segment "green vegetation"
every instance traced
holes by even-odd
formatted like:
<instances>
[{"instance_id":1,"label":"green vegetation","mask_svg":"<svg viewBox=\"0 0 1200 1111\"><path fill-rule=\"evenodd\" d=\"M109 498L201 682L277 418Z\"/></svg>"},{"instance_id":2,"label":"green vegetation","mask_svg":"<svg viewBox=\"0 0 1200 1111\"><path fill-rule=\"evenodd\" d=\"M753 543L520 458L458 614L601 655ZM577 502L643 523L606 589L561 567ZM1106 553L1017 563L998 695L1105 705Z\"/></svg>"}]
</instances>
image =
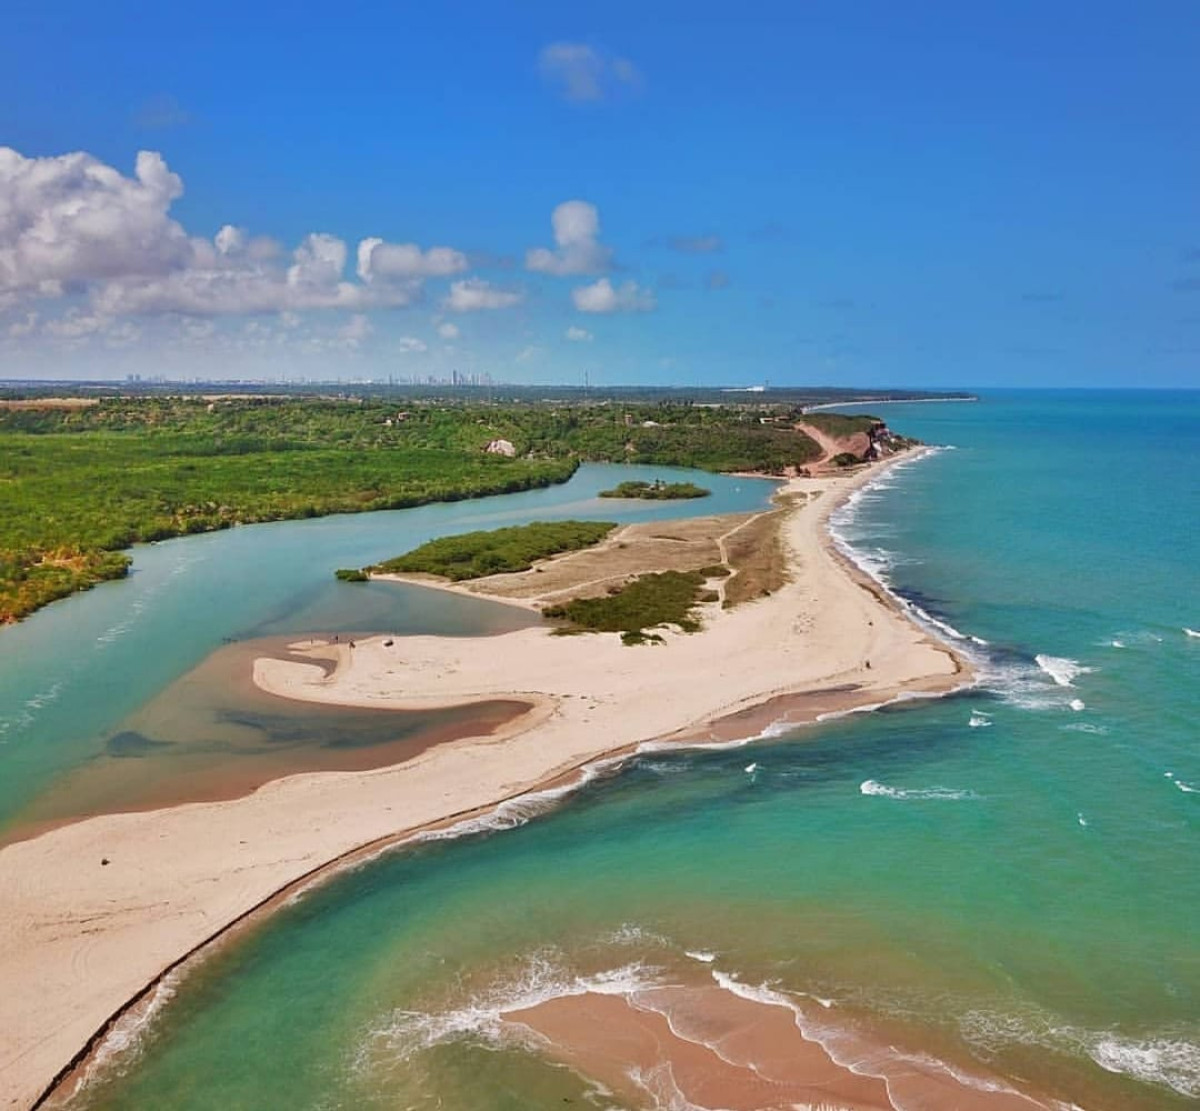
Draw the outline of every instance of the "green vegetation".
<instances>
[{"instance_id":1,"label":"green vegetation","mask_svg":"<svg viewBox=\"0 0 1200 1111\"><path fill-rule=\"evenodd\" d=\"M711 491L690 482L668 483L656 480L652 483L641 481L627 481L619 483L615 488L599 492L599 497L608 498L659 500L677 500L698 498L711 495Z\"/></svg>"},{"instance_id":2,"label":"green vegetation","mask_svg":"<svg viewBox=\"0 0 1200 1111\"><path fill-rule=\"evenodd\" d=\"M844 467L857 465L863 461L859 456L852 452L842 452L833 456L832 461L837 467Z\"/></svg>"},{"instance_id":3,"label":"green vegetation","mask_svg":"<svg viewBox=\"0 0 1200 1111\"><path fill-rule=\"evenodd\" d=\"M19 619L51 601L127 573L130 559L119 551L132 544L248 523L408 506L523 490L567 480L577 465L573 459L507 459L461 448L415 447L389 435L378 414L356 404L249 400L211 405L201 400L155 399L105 402L84 410L0 410L0 623Z\"/></svg>"},{"instance_id":4,"label":"green vegetation","mask_svg":"<svg viewBox=\"0 0 1200 1111\"><path fill-rule=\"evenodd\" d=\"M74 405L48 400L17 407L0 399L0 623L15 620L59 597L126 573L130 560L120 552L132 544L255 522L402 507L522 490L567 480L581 460L780 473L820 458L820 447L792 425L803 418L828 427L840 421L870 424L874 418L819 413L805 418L797 401L702 404L672 391L643 391L599 402L566 389L560 402L518 391L502 403L485 403L478 393L461 392L455 401L416 389L405 400L384 397L252 396L181 397L159 392L124 397L112 389L88 394L94 404ZM496 438L514 443L516 458L486 454L485 447ZM662 484L664 491L642 496L680 497L690 484Z\"/></svg>"},{"instance_id":5,"label":"green vegetation","mask_svg":"<svg viewBox=\"0 0 1200 1111\"><path fill-rule=\"evenodd\" d=\"M705 575L698 571L667 571L642 575L622 587L614 588L607 596L577 599L543 609L544 616L567 621L565 632L588 631L620 632L624 643L633 644L662 639L644 632L648 628L672 623L686 632L696 632L700 626L693 610L705 589Z\"/></svg>"},{"instance_id":6,"label":"green vegetation","mask_svg":"<svg viewBox=\"0 0 1200 1111\"><path fill-rule=\"evenodd\" d=\"M454 581L478 578L499 573L524 571L530 568L534 561L563 552L588 547L600 541L617 526L612 522L568 521L540 522L488 531L477 531L433 540L405 554L370 567L370 571L436 574Z\"/></svg>"},{"instance_id":7,"label":"green vegetation","mask_svg":"<svg viewBox=\"0 0 1200 1111\"><path fill-rule=\"evenodd\" d=\"M360 569L339 569L335 572L335 576L339 581L352 582L364 582L369 581L369 575L364 571Z\"/></svg>"},{"instance_id":8,"label":"green vegetation","mask_svg":"<svg viewBox=\"0 0 1200 1111\"><path fill-rule=\"evenodd\" d=\"M818 412L804 415L802 419L807 424L835 439L845 439L859 433L868 433L882 423L878 417L866 415L849 415L830 412Z\"/></svg>"}]
</instances>

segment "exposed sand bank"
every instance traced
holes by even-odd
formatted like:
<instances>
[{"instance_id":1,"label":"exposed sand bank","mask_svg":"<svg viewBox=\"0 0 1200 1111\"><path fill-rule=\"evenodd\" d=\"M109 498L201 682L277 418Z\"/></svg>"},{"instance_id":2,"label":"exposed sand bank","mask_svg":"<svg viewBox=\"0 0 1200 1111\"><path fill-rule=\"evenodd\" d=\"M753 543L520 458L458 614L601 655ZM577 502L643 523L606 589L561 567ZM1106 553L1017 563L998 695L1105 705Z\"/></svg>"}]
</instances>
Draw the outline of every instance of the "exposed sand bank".
<instances>
[{"instance_id":1,"label":"exposed sand bank","mask_svg":"<svg viewBox=\"0 0 1200 1111\"><path fill-rule=\"evenodd\" d=\"M293 698L349 705L416 709L515 698L534 707L493 735L441 745L395 767L373 771L300 775L271 782L243 799L92 818L0 850L0 911L6 928L0 956L0 1090L4 1107L27 1108L108 1020L174 962L295 881L361 847L504 800L600 758L653 739L706 737L711 721L745 713L771 699L798 697L796 720L916 692L946 691L969 680L961 663L849 570L827 541L823 522L835 505L874 472L791 482L790 489L811 495L792 502L781 525L793 580L770 597L728 611L706 606L702 634L668 635L666 647L626 648L611 634L561 638L540 627L482 639L414 637L313 649L314 663L258 659L253 676L263 689ZM333 655L339 665L330 676L318 658Z\"/></svg>"},{"instance_id":2,"label":"exposed sand bank","mask_svg":"<svg viewBox=\"0 0 1200 1111\"><path fill-rule=\"evenodd\" d=\"M899 1106L927 1111L1051 1111L1062 1105L1020 1091L993 1077L953 1071L927 1055L898 1052L890 1043L857 1031L848 1020L832 1020L813 1002L804 1003L776 993L772 996L728 982L642 987L625 993L563 995L504 1015L505 1021L535 1032L543 1051L639 1105L649 1099L661 1107L689 1106L744 1111L807 1107L844 1111L892 1111Z\"/></svg>"}]
</instances>

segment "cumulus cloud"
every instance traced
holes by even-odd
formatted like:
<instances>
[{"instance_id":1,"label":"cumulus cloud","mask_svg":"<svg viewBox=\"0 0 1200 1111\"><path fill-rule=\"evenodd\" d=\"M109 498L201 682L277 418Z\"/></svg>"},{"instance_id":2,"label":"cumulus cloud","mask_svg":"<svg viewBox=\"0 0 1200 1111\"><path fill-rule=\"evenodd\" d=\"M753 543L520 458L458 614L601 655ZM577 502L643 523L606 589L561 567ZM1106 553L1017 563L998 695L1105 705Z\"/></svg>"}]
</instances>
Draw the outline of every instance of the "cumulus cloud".
<instances>
[{"instance_id":1,"label":"cumulus cloud","mask_svg":"<svg viewBox=\"0 0 1200 1111\"><path fill-rule=\"evenodd\" d=\"M465 254L447 246L423 250L415 244L389 244L378 238L364 239L357 247L358 282L345 278L349 249L342 239L326 233L311 233L287 256L278 243L227 223L211 240L192 236L169 214L170 205L183 194L183 183L157 152L139 152L131 178L85 153L31 159L10 148L0 148L0 309L68 295L87 295L92 311L100 317L170 313L205 316L294 312L317 309L364 310L407 305L419 299L426 279L454 275L468 268Z\"/></svg>"},{"instance_id":2,"label":"cumulus cloud","mask_svg":"<svg viewBox=\"0 0 1200 1111\"><path fill-rule=\"evenodd\" d=\"M460 328L455 324L451 322L443 322L438 325L437 330L439 336L444 339L450 341L458 339L460 335Z\"/></svg>"},{"instance_id":3,"label":"cumulus cloud","mask_svg":"<svg viewBox=\"0 0 1200 1111\"><path fill-rule=\"evenodd\" d=\"M425 251L415 244L390 244L379 238L366 238L359 243L357 254L357 272L362 281L444 277L460 273L468 268L468 260L463 252L447 247L432 247Z\"/></svg>"},{"instance_id":4,"label":"cumulus cloud","mask_svg":"<svg viewBox=\"0 0 1200 1111\"><path fill-rule=\"evenodd\" d=\"M170 172L160 154L142 151L137 155L134 178L128 178L84 152L46 158L26 158L12 148L0 148L0 293L52 296L81 283L130 275L162 275L188 263L192 247L182 227L168 216L169 205L184 192L180 177Z\"/></svg>"},{"instance_id":5,"label":"cumulus cloud","mask_svg":"<svg viewBox=\"0 0 1200 1111\"><path fill-rule=\"evenodd\" d=\"M597 48L583 43L555 42L544 47L539 54L538 66L543 78L557 90L566 100L574 102L597 102L621 92L636 92L642 86L642 78L635 66L628 59L612 56Z\"/></svg>"},{"instance_id":6,"label":"cumulus cloud","mask_svg":"<svg viewBox=\"0 0 1200 1111\"><path fill-rule=\"evenodd\" d=\"M558 204L550 217L557 249L532 248L526 254L526 266L529 270L559 276L601 273L611 267L612 251L597 241L600 229L598 210L593 204L579 200L571 200Z\"/></svg>"},{"instance_id":7,"label":"cumulus cloud","mask_svg":"<svg viewBox=\"0 0 1200 1111\"><path fill-rule=\"evenodd\" d=\"M653 292L638 285L635 281L629 280L616 287L606 278L602 278L593 284L572 290L572 298L576 308L582 312L606 314L610 313L650 311L657 307Z\"/></svg>"},{"instance_id":8,"label":"cumulus cloud","mask_svg":"<svg viewBox=\"0 0 1200 1111\"><path fill-rule=\"evenodd\" d=\"M590 342L595 338L589 330L573 325L566 329L565 336L567 340L575 342Z\"/></svg>"},{"instance_id":9,"label":"cumulus cloud","mask_svg":"<svg viewBox=\"0 0 1200 1111\"><path fill-rule=\"evenodd\" d=\"M465 312L501 309L514 306L523 300L523 295L518 292L500 289L481 279L473 278L452 282L449 294L442 303L444 308L457 312Z\"/></svg>"},{"instance_id":10,"label":"cumulus cloud","mask_svg":"<svg viewBox=\"0 0 1200 1111\"><path fill-rule=\"evenodd\" d=\"M339 308L355 311L412 304L421 294L421 282L354 283L343 279L349 250L343 240L325 233L310 233L294 251L286 268L241 244L223 228L216 237L226 246L223 252L218 244L195 239L189 264L161 276L131 275L99 284L91 290L93 305L110 316L177 312L197 316L276 313Z\"/></svg>"},{"instance_id":11,"label":"cumulus cloud","mask_svg":"<svg viewBox=\"0 0 1200 1111\"><path fill-rule=\"evenodd\" d=\"M404 354L415 353L423 353L427 351L427 344L417 337L403 336L398 341L397 346L399 351Z\"/></svg>"},{"instance_id":12,"label":"cumulus cloud","mask_svg":"<svg viewBox=\"0 0 1200 1111\"><path fill-rule=\"evenodd\" d=\"M718 235L704 235L700 236L671 236L667 238L666 245L671 249L682 253L695 254L710 253L722 251L724 247L723 241Z\"/></svg>"}]
</instances>

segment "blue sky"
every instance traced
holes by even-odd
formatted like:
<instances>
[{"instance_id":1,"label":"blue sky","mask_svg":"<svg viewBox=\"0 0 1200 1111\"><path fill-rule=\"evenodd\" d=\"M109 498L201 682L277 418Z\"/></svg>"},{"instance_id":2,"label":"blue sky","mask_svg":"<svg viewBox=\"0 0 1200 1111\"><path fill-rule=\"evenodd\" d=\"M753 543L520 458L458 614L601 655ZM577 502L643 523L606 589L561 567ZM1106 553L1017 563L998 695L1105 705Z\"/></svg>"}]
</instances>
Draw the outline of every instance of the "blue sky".
<instances>
[{"instance_id":1,"label":"blue sky","mask_svg":"<svg viewBox=\"0 0 1200 1111\"><path fill-rule=\"evenodd\" d=\"M187 6L66 2L9 13L0 49L0 191L0 377L407 377L483 371L503 381L716 384L1181 386L1200 383L1200 18L1194 3L390 4Z\"/></svg>"}]
</instances>

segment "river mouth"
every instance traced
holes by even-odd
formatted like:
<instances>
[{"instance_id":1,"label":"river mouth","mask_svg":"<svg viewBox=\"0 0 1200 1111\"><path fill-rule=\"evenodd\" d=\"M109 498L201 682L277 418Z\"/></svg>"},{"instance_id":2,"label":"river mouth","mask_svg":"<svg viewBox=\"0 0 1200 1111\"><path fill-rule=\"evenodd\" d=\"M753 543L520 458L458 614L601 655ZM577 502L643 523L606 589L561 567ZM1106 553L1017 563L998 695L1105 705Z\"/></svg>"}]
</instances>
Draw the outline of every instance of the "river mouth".
<instances>
[{"instance_id":1,"label":"river mouth","mask_svg":"<svg viewBox=\"0 0 1200 1111\"><path fill-rule=\"evenodd\" d=\"M18 814L0 844L24 840L63 824L103 814L138 811L243 797L273 780L306 773L357 772L390 766L413 758L435 746L464 737L489 735L527 712L529 704L512 698L427 711L357 708L295 701L260 691L252 681L253 661L262 655L296 660L288 645L305 644L309 638L278 636L241 641L222 647L123 720L103 738L98 754L58 779Z\"/></svg>"}]
</instances>

